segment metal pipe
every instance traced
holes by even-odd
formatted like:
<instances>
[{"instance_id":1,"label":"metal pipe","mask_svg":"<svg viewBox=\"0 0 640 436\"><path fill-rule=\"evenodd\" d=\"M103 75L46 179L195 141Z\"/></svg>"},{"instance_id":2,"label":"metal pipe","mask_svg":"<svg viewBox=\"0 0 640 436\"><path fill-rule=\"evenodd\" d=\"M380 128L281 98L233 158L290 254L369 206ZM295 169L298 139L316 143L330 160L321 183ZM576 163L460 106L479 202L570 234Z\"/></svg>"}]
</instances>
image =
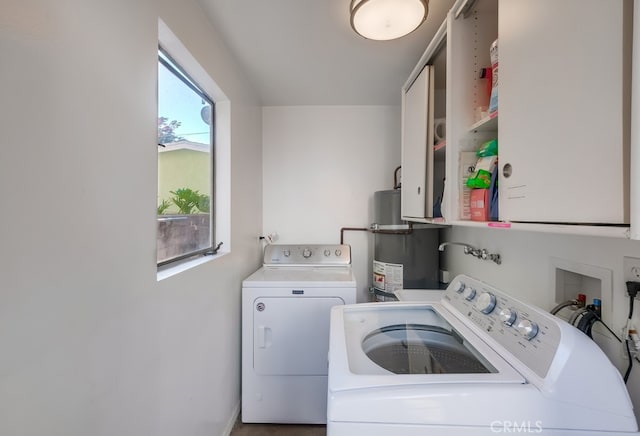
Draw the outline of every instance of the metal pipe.
<instances>
[{"instance_id":1,"label":"metal pipe","mask_svg":"<svg viewBox=\"0 0 640 436\"><path fill-rule=\"evenodd\" d=\"M414 223L410 222L407 224L407 228L401 229L380 229L378 224L375 223L371 225L369 229L372 233L387 234L404 235L408 235L413 233L413 224Z\"/></svg>"},{"instance_id":2,"label":"metal pipe","mask_svg":"<svg viewBox=\"0 0 640 436\"><path fill-rule=\"evenodd\" d=\"M463 247L465 255L471 253L476 250L478 250L468 244L457 242L444 242L439 245L438 250L440 251L444 251L445 247L449 245L458 245Z\"/></svg>"},{"instance_id":3,"label":"metal pipe","mask_svg":"<svg viewBox=\"0 0 640 436\"><path fill-rule=\"evenodd\" d=\"M378 229L376 224L372 224L371 228L347 227L341 228L340 233L340 244L344 244L344 231L364 231L373 233L395 235L408 235L413 233L413 226L410 222L407 229L399 229L395 230L387 229Z\"/></svg>"},{"instance_id":4,"label":"metal pipe","mask_svg":"<svg viewBox=\"0 0 640 436\"><path fill-rule=\"evenodd\" d=\"M398 183L398 173L401 169L401 166L399 166L395 169L394 174L394 189L400 189L402 184Z\"/></svg>"},{"instance_id":5,"label":"metal pipe","mask_svg":"<svg viewBox=\"0 0 640 436\"><path fill-rule=\"evenodd\" d=\"M340 229L340 244L343 245L344 243L344 232L347 231L363 231L368 232L369 230L370 229L366 228L348 227L344 227Z\"/></svg>"},{"instance_id":6,"label":"metal pipe","mask_svg":"<svg viewBox=\"0 0 640 436\"><path fill-rule=\"evenodd\" d=\"M490 253L485 249L478 249L471 246L467 244L458 242L444 242L439 245L438 250L443 252L447 245L458 245L462 246L465 254L469 254L479 259L484 260L490 260L494 262L499 265L501 264L501 258L500 254L496 254Z\"/></svg>"}]
</instances>

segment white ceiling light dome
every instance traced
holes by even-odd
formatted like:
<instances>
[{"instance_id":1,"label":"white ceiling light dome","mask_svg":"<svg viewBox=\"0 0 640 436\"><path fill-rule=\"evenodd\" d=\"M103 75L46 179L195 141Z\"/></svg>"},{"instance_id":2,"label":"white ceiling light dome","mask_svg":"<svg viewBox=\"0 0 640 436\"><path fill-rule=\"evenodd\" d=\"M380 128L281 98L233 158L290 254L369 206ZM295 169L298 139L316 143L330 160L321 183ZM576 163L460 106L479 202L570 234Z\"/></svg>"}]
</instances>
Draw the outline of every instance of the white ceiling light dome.
<instances>
[{"instance_id":1,"label":"white ceiling light dome","mask_svg":"<svg viewBox=\"0 0 640 436\"><path fill-rule=\"evenodd\" d=\"M417 29L426 19L428 12L428 0L352 0L350 8L351 16L351 25L356 32L365 38L375 40L392 40L406 35Z\"/></svg>"}]
</instances>

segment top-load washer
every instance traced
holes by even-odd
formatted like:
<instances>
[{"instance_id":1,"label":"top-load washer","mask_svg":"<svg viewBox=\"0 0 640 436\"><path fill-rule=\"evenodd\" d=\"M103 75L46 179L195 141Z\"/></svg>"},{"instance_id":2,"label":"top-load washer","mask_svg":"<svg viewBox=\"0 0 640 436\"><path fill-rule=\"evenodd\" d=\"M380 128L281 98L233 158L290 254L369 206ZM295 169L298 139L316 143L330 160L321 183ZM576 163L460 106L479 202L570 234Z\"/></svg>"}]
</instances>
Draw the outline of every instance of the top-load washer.
<instances>
[{"instance_id":1,"label":"top-load washer","mask_svg":"<svg viewBox=\"0 0 640 436\"><path fill-rule=\"evenodd\" d=\"M631 402L621 375L598 346L578 329L540 309L517 300L489 285L461 274L453 280L439 301L383 303L342 306L332 310L329 367L328 412L327 435L331 436L430 435L447 436L528 433L550 435L611 435L636 434L638 429Z\"/></svg>"},{"instance_id":2,"label":"top-load washer","mask_svg":"<svg viewBox=\"0 0 640 436\"><path fill-rule=\"evenodd\" d=\"M351 253L349 245L272 245L265 247L262 267L243 281L242 300L242 422L319 424L326 422L327 386L330 310L333 306L356 303L356 282L351 266Z\"/></svg>"}]
</instances>

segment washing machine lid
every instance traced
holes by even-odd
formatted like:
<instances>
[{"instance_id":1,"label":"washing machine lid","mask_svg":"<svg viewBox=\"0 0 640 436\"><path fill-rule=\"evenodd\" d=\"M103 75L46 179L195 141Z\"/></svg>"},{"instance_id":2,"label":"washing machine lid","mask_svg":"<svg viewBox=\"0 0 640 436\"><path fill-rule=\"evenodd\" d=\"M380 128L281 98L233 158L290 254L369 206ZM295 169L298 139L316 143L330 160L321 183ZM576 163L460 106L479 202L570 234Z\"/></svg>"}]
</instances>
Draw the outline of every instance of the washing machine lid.
<instances>
[{"instance_id":1,"label":"washing machine lid","mask_svg":"<svg viewBox=\"0 0 640 436\"><path fill-rule=\"evenodd\" d=\"M333 309L331 324L332 328L331 335L332 347L330 353L330 390L335 391L349 389L388 386L457 383L481 384L504 383L525 384L526 380L507 360L483 341L439 302L427 303L386 303L351 305Z\"/></svg>"},{"instance_id":2,"label":"washing machine lid","mask_svg":"<svg viewBox=\"0 0 640 436\"><path fill-rule=\"evenodd\" d=\"M362 349L369 359L379 367L394 374L468 374L497 372L495 368L491 365L466 341L450 326L444 327L428 324L399 323L385 326L377 329L365 336L361 343Z\"/></svg>"},{"instance_id":3,"label":"washing machine lid","mask_svg":"<svg viewBox=\"0 0 640 436\"><path fill-rule=\"evenodd\" d=\"M253 287L270 288L275 287L301 287L340 288L355 287L356 283L355 276L350 266L331 267L331 266L316 267L300 266L291 267L285 266L263 266L243 281L243 286L248 288Z\"/></svg>"}]
</instances>

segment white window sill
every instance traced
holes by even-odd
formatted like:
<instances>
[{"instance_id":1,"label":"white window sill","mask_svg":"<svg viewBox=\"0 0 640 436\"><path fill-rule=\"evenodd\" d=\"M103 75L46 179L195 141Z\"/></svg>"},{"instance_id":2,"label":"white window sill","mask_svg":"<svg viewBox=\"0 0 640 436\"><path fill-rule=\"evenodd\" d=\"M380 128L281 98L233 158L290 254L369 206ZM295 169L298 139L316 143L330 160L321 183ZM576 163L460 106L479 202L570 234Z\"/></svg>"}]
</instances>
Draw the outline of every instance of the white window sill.
<instances>
[{"instance_id":1,"label":"white window sill","mask_svg":"<svg viewBox=\"0 0 640 436\"><path fill-rule=\"evenodd\" d=\"M160 281L198 266L215 260L229 253L227 252L221 252L217 254L206 256L199 256L195 258L187 259L167 265L158 268L157 275L157 281Z\"/></svg>"}]
</instances>

